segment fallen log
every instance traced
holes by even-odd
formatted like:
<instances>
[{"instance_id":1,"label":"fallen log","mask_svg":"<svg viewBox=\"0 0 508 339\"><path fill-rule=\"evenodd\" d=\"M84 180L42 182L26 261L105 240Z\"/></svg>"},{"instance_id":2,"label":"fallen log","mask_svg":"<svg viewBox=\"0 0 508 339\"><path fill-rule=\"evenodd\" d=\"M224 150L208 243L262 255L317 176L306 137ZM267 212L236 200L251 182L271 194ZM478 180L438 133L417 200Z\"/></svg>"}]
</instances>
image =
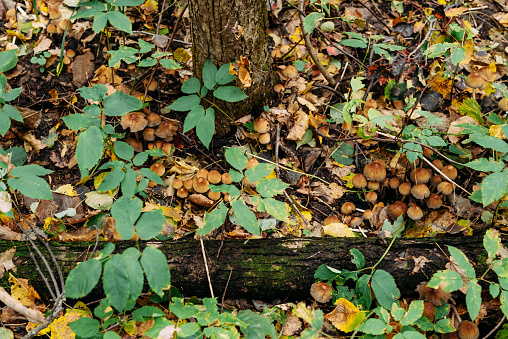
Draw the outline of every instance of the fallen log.
<instances>
[{"instance_id":1,"label":"fallen log","mask_svg":"<svg viewBox=\"0 0 508 339\"><path fill-rule=\"evenodd\" d=\"M390 239L383 240L378 238L286 238L280 239L204 241L212 283L216 296L222 296L227 285L226 298L254 297L269 300L274 298L301 300L309 296L309 287L314 281L314 273L319 266L324 264L337 269L355 270L349 250L355 248L363 253L367 267L374 265L387 249ZM413 291L417 284L430 278L434 272L444 268L448 260L447 245L455 246L464 252L473 264L478 276L486 271L486 253L483 248L483 237L459 237L453 238L433 238L401 239L396 241L382 262L377 268L385 270L393 276L401 292ZM172 284L184 295L206 297L210 294L202 253L199 241L190 241L138 242L140 251L147 246L155 246L165 253L170 267ZM8 241L0 241L0 253L16 245L16 255L13 260L17 269L15 276L27 279L42 294L47 292L43 281L37 272L24 242ZM95 243L53 242L50 246L62 268L64 276L90 253ZM137 245L133 242L117 242L115 253L120 253L128 247ZM423 257L429 261L420 269L415 269L415 258ZM9 287L6 273L1 281L1 287ZM104 247L107 243L99 243L98 250ZM45 250L41 245L40 250L46 254Z\"/></svg>"}]
</instances>

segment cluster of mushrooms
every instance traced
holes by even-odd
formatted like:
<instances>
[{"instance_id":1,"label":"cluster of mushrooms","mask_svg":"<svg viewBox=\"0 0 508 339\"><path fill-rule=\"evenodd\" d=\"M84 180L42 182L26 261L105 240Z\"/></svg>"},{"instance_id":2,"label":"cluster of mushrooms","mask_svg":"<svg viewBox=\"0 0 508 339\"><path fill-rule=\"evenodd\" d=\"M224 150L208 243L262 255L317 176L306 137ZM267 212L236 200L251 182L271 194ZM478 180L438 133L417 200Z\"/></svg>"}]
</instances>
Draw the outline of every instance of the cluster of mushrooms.
<instances>
[{"instance_id":1,"label":"cluster of mushrooms","mask_svg":"<svg viewBox=\"0 0 508 339\"><path fill-rule=\"evenodd\" d=\"M144 140L148 143L147 146L148 149L159 148L166 154L172 153L173 147L171 142L178 129L178 122L168 119L162 119L161 116L153 112L146 114L142 112L132 112L122 116L120 123L123 129L129 128L131 133L135 133L136 138L130 138L125 140L128 144L132 146L136 152L142 152L144 149L143 142L138 138L138 134L141 133Z\"/></svg>"},{"instance_id":2,"label":"cluster of mushrooms","mask_svg":"<svg viewBox=\"0 0 508 339\"><path fill-rule=\"evenodd\" d=\"M443 197L452 194L454 188L452 183L446 180L439 174L435 174L431 168L417 167L413 168L409 173L409 180L406 180L406 174L404 173L388 178L386 165L383 160L379 159L364 166L363 173L356 173L352 179L352 183L355 188L364 191L364 198L367 203L374 205L378 202L378 196L386 192L390 192L395 197L397 197L397 201L387 206L387 214L392 220L396 220L400 215L405 215L415 221L423 218L424 214L422 207L425 206L430 209L439 209L443 204ZM438 158L431 162L438 170L452 181L456 179L458 174L456 168L452 165L444 166ZM371 219L374 213L370 208L363 212L363 218L359 217L355 217L351 219L351 227L357 227L365 220ZM354 204L350 202L346 202L341 207L341 213L348 216L357 210ZM325 225L334 221L330 219L325 221ZM407 158L402 157L402 161L407 161ZM408 199L408 203L404 202Z\"/></svg>"}]
</instances>

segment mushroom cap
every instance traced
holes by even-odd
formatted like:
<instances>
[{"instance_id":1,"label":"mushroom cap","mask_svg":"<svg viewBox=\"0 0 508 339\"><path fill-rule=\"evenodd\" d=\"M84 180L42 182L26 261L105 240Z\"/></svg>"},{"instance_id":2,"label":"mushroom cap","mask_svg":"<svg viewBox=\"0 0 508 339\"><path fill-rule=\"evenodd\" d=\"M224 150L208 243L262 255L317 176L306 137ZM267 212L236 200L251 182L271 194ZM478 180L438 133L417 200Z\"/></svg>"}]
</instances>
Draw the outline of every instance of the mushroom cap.
<instances>
[{"instance_id":1,"label":"mushroom cap","mask_svg":"<svg viewBox=\"0 0 508 339\"><path fill-rule=\"evenodd\" d=\"M432 163L437 169L441 170L444 166L441 160L437 159L436 159L432 161Z\"/></svg>"},{"instance_id":2,"label":"mushroom cap","mask_svg":"<svg viewBox=\"0 0 508 339\"><path fill-rule=\"evenodd\" d=\"M341 207L341 213L347 215L348 215L355 211L356 209L355 205L351 202L345 202Z\"/></svg>"},{"instance_id":3,"label":"mushroom cap","mask_svg":"<svg viewBox=\"0 0 508 339\"><path fill-rule=\"evenodd\" d=\"M264 145L269 143L270 141L270 133L267 132L259 135L258 140L259 143Z\"/></svg>"},{"instance_id":4,"label":"mushroom cap","mask_svg":"<svg viewBox=\"0 0 508 339\"><path fill-rule=\"evenodd\" d=\"M220 199L221 197L221 193L219 192L214 192L211 190L209 190L207 194L208 198L214 201L216 201Z\"/></svg>"},{"instance_id":5,"label":"mushroom cap","mask_svg":"<svg viewBox=\"0 0 508 339\"><path fill-rule=\"evenodd\" d=\"M442 181L444 182L439 183L437 187L438 192L442 193L444 195L450 195L453 191L453 186L450 182L446 181Z\"/></svg>"},{"instance_id":6,"label":"mushroom cap","mask_svg":"<svg viewBox=\"0 0 508 339\"><path fill-rule=\"evenodd\" d=\"M280 83L279 83L274 86L274 91L277 93L283 93L285 90L285 86Z\"/></svg>"},{"instance_id":7,"label":"mushroom cap","mask_svg":"<svg viewBox=\"0 0 508 339\"><path fill-rule=\"evenodd\" d=\"M368 209L363 212L363 218L367 220L370 220L373 216L373 211L370 209Z\"/></svg>"},{"instance_id":8,"label":"mushroom cap","mask_svg":"<svg viewBox=\"0 0 508 339\"><path fill-rule=\"evenodd\" d=\"M153 164L152 164L150 168L152 171L160 177L165 174L165 168L163 164L158 162Z\"/></svg>"},{"instance_id":9,"label":"mushroom cap","mask_svg":"<svg viewBox=\"0 0 508 339\"><path fill-rule=\"evenodd\" d=\"M400 179L398 177L394 177L389 180L389 187L392 189L397 189L400 185Z\"/></svg>"},{"instance_id":10,"label":"mushroom cap","mask_svg":"<svg viewBox=\"0 0 508 339\"><path fill-rule=\"evenodd\" d=\"M48 34L53 34L57 33L57 26L55 24L51 23L47 25L46 29Z\"/></svg>"},{"instance_id":11,"label":"mushroom cap","mask_svg":"<svg viewBox=\"0 0 508 339\"><path fill-rule=\"evenodd\" d=\"M467 320L463 320L459 325L457 331L459 338L464 339L477 339L480 335L478 327L472 322Z\"/></svg>"},{"instance_id":12,"label":"mushroom cap","mask_svg":"<svg viewBox=\"0 0 508 339\"><path fill-rule=\"evenodd\" d=\"M191 190L193 186L193 181L192 179L188 179L184 181L184 186L187 190Z\"/></svg>"},{"instance_id":13,"label":"mushroom cap","mask_svg":"<svg viewBox=\"0 0 508 339\"><path fill-rule=\"evenodd\" d=\"M408 182L403 182L405 183L401 183L398 188L400 194L405 196L410 194L411 190L411 184Z\"/></svg>"},{"instance_id":14,"label":"mushroom cap","mask_svg":"<svg viewBox=\"0 0 508 339\"><path fill-rule=\"evenodd\" d=\"M334 223L338 223L340 222L337 216L333 215L330 216L324 219L323 224L325 226Z\"/></svg>"},{"instance_id":15,"label":"mushroom cap","mask_svg":"<svg viewBox=\"0 0 508 339\"><path fill-rule=\"evenodd\" d=\"M364 167L364 174L367 179L371 181L375 181L380 182L386 179L386 168L379 162L376 161L369 164Z\"/></svg>"},{"instance_id":16,"label":"mushroom cap","mask_svg":"<svg viewBox=\"0 0 508 339\"><path fill-rule=\"evenodd\" d=\"M132 147L133 147L135 152L143 152L143 145L141 141L133 138L129 138L124 141Z\"/></svg>"},{"instance_id":17,"label":"mushroom cap","mask_svg":"<svg viewBox=\"0 0 508 339\"><path fill-rule=\"evenodd\" d=\"M220 173L216 170L211 170L213 171L209 171L208 174L207 178L208 182L215 185L221 183L222 177ZM212 200L214 200L213 198Z\"/></svg>"},{"instance_id":18,"label":"mushroom cap","mask_svg":"<svg viewBox=\"0 0 508 339\"><path fill-rule=\"evenodd\" d=\"M222 183L223 183L227 185L232 184L233 182L233 181L229 173L223 173L221 177Z\"/></svg>"},{"instance_id":19,"label":"mushroom cap","mask_svg":"<svg viewBox=\"0 0 508 339\"><path fill-rule=\"evenodd\" d=\"M420 220L423 216L423 212L420 207L414 205L410 207L409 207L407 211L407 214L410 219L415 220Z\"/></svg>"},{"instance_id":20,"label":"mushroom cap","mask_svg":"<svg viewBox=\"0 0 508 339\"><path fill-rule=\"evenodd\" d=\"M74 50L73 49L70 49L66 50L66 56L70 58L74 58L76 54Z\"/></svg>"},{"instance_id":21,"label":"mushroom cap","mask_svg":"<svg viewBox=\"0 0 508 339\"><path fill-rule=\"evenodd\" d=\"M436 174L437 175L435 175L431 178L430 183L433 187L437 187L442 181L442 180L441 176Z\"/></svg>"},{"instance_id":22,"label":"mushroom cap","mask_svg":"<svg viewBox=\"0 0 508 339\"><path fill-rule=\"evenodd\" d=\"M430 180L430 176L429 173L426 168L419 167L412 170L410 174L411 180L417 184L425 184Z\"/></svg>"},{"instance_id":23,"label":"mushroom cap","mask_svg":"<svg viewBox=\"0 0 508 339\"><path fill-rule=\"evenodd\" d=\"M131 112L126 114L121 117L121 121L120 123L123 129L131 128L130 129L130 131L134 133L134 132L138 132L146 128L146 127L148 123L147 119L145 117L144 113L138 112Z\"/></svg>"},{"instance_id":24,"label":"mushroom cap","mask_svg":"<svg viewBox=\"0 0 508 339\"><path fill-rule=\"evenodd\" d=\"M200 193L205 193L209 190L208 183L207 179L203 177L199 177L201 178L196 178L193 182L193 188L195 192Z\"/></svg>"},{"instance_id":25,"label":"mushroom cap","mask_svg":"<svg viewBox=\"0 0 508 339\"><path fill-rule=\"evenodd\" d=\"M434 321L435 317L435 309L434 305L428 302L424 302L424 305L423 316L427 317L430 321Z\"/></svg>"},{"instance_id":26,"label":"mushroom cap","mask_svg":"<svg viewBox=\"0 0 508 339\"><path fill-rule=\"evenodd\" d=\"M438 289L431 288L427 286L427 282L422 282L417 286L416 290L419 294L419 298L422 300L427 301L431 303L435 306L442 306L442 302L447 302L451 296L451 294L443 291L441 287L437 288Z\"/></svg>"},{"instance_id":27,"label":"mushroom cap","mask_svg":"<svg viewBox=\"0 0 508 339\"><path fill-rule=\"evenodd\" d=\"M428 187L424 184L419 184L417 185L416 185L411 188L411 192L414 197L419 200L427 198L430 194L430 191Z\"/></svg>"},{"instance_id":28,"label":"mushroom cap","mask_svg":"<svg viewBox=\"0 0 508 339\"><path fill-rule=\"evenodd\" d=\"M251 168L252 168L258 164L259 164L259 163L256 158L249 158L247 162L246 169L247 170Z\"/></svg>"},{"instance_id":29,"label":"mushroom cap","mask_svg":"<svg viewBox=\"0 0 508 339\"><path fill-rule=\"evenodd\" d=\"M58 19L61 17L61 13L58 7L58 5L49 5L49 3L47 7L48 11L48 16L50 20Z\"/></svg>"},{"instance_id":30,"label":"mushroom cap","mask_svg":"<svg viewBox=\"0 0 508 339\"><path fill-rule=\"evenodd\" d=\"M377 201L377 193L373 191L372 191L365 193L365 199L367 202L374 203Z\"/></svg>"},{"instance_id":31,"label":"mushroom cap","mask_svg":"<svg viewBox=\"0 0 508 339\"><path fill-rule=\"evenodd\" d=\"M444 167L441 170L449 179L454 180L457 178L457 169L452 165L448 165Z\"/></svg>"},{"instance_id":32,"label":"mushroom cap","mask_svg":"<svg viewBox=\"0 0 508 339\"><path fill-rule=\"evenodd\" d=\"M189 191L184 187L180 187L177 191L176 195L178 196L178 197L183 199L188 197L189 193Z\"/></svg>"},{"instance_id":33,"label":"mushroom cap","mask_svg":"<svg viewBox=\"0 0 508 339\"><path fill-rule=\"evenodd\" d=\"M378 104L376 100L371 98L371 99L366 100L365 103L365 107L377 108L378 106Z\"/></svg>"},{"instance_id":34,"label":"mushroom cap","mask_svg":"<svg viewBox=\"0 0 508 339\"><path fill-rule=\"evenodd\" d=\"M148 127L155 127L160 125L162 121L162 118L157 114L153 112L152 112L148 114L146 118L148 122Z\"/></svg>"},{"instance_id":35,"label":"mushroom cap","mask_svg":"<svg viewBox=\"0 0 508 339\"><path fill-rule=\"evenodd\" d=\"M295 78L298 76L298 71L295 66L291 65L289 65L287 66L282 71L282 75L290 79Z\"/></svg>"},{"instance_id":36,"label":"mushroom cap","mask_svg":"<svg viewBox=\"0 0 508 339\"><path fill-rule=\"evenodd\" d=\"M359 173L358 173L354 175L352 179L352 183L355 188L362 189L366 187L367 187L367 180L363 174Z\"/></svg>"},{"instance_id":37,"label":"mushroom cap","mask_svg":"<svg viewBox=\"0 0 508 339\"><path fill-rule=\"evenodd\" d=\"M434 151L431 149L427 147L422 147L422 149L423 155L429 158L433 155Z\"/></svg>"},{"instance_id":38,"label":"mushroom cap","mask_svg":"<svg viewBox=\"0 0 508 339\"><path fill-rule=\"evenodd\" d=\"M160 123L155 132L156 136L162 139L165 139L165 141L171 141L173 137L176 133L178 127L175 123L171 121L165 120Z\"/></svg>"},{"instance_id":39,"label":"mushroom cap","mask_svg":"<svg viewBox=\"0 0 508 339\"><path fill-rule=\"evenodd\" d=\"M152 128L148 127L144 129L142 135L143 133L143 138L147 141L154 141L155 139L155 130Z\"/></svg>"},{"instance_id":40,"label":"mushroom cap","mask_svg":"<svg viewBox=\"0 0 508 339\"><path fill-rule=\"evenodd\" d=\"M508 102L507 98L503 97L498 103L498 108L504 111L508 111Z\"/></svg>"},{"instance_id":41,"label":"mushroom cap","mask_svg":"<svg viewBox=\"0 0 508 339\"><path fill-rule=\"evenodd\" d=\"M376 181L368 181L367 185L367 189L372 190L378 190L380 186L380 183Z\"/></svg>"},{"instance_id":42,"label":"mushroom cap","mask_svg":"<svg viewBox=\"0 0 508 339\"><path fill-rule=\"evenodd\" d=\"M331 300L333 288L331 286L324 282L316 282L311 285L310 292L311 295L317 302L322 303L326 303Z\"/></svg>"},{"instance_id":43,"label":"mushroom cap","mask_svg":"<svg viewBox=\"0 0 508 339\"><path fill-rule=\"evenodd\" d=\"M170 143L166 142L164 144L163 142L162 148L161 148L164 154L169 155L174 151L174 145Z\"/></svg>"},{"instance_id":44,"label":"mushroom cap","mask_svg":"<svg viewBox=\"0 0 508 339\"><path fill-rule=\"evenodd\" d=\"M466 85L472 88L476 88L483 89L486 87L486 81L479 71L473 71L466 77L465 81Z\"/></svg>"},{"instance_id":45,"label":"mushroom cap","mask_svg":"<svg viewBox=\"0 0 508 339\"><path fill-rule=\"evenodd\" d=\"M436 194L431 194L427 199L427 207L431 209L437 209L441 207L442 205L442 200L440 196Z\"/></svg>"},{"instance_id":46,"label":"mushroom cap","mask_svg":"<svg viewBox=\"0 0 508 339\"><path fill-rule=\"evenodd\" d=\"M181 188L182 186L183 188L183 183L181 179L177 178L175 178L172 183L172 187L177 190Z\"/></svg>"},{"instance_id":47,"label":"mushroom cap","mask_svg":"<svg viewBox=\"0 0 508 339\"><path fill-rule=\"evenodd\" d=\"M363 218L361 217L354 217L350 222L350 226L351 228L355 228L359 226L363 223Z\"/></svg>"},{"instance_id":48,"label":"mushroom cap","mask_svg":"<svg viewBox=\"0 0 508 339\"><path fill-rule=\"evenodd\" d=\"M407 206L404 202L400 201L396 201L396 202L392 204L387 207L387 212L390 217L392 220L396 220L400 215L404 214L407 210Z\"/></svg>"},{"instance_id":49,"label":"mushroom cap","mask_svg":"<svg viewBox=\"0 0 508 339\"><path fill-rule=\"evenodd\" d=\"M258 118L254 123L254 129L256 132L261 134L266 133L268 132L270 128L269 123L266 119L262 118Z\"/></svg>"},{"instance_id":50,"label":"mushroom cap","mask_svg":"<svg viewBox=\"0 0 508 339\"><path fill-rule=\"evenodd\" d=\"M207 169L203 168L201 169L199 169L196 174L196 178L206 178L208 177L208 173L209 173Z\"/></svg>"},{"instance_id":51,"label":"mushroom cap","mask_svg":"<svg viewBox=\"0 0 508 339\"><path fill-rule=\"evenodd\" d=\"M65 31L66 28L67 30L67 26L69 23L69 30L72 29L72 24L71 22L70 24L68 19L63 19L59 21L58 26L58 27L64 31Z\"/></svg>"}]
</instances>

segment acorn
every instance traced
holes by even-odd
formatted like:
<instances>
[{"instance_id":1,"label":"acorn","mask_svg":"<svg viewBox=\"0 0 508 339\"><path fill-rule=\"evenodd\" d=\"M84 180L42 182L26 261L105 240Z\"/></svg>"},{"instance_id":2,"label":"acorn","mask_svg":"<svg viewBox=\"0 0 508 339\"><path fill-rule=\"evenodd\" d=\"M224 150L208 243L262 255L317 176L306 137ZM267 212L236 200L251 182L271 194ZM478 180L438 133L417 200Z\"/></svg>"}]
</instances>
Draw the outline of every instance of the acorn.
<instances>
[{"instance_id":1,"label":"acorn","mask_svg":"<svg viewBox=\"0 0 508 339\"><path fill-rule=\"evenodd\" d=\"M432 194L427 198L426 203L427 201L427 207L431 209L439 209L442 205L442 201L440 196L436 194Z\"/></svg>"},{"instance_id":2,"label":"acorn","mask_svg":"<svg viewBox=\"0 0 508 339\"><path fill-rule=\"evenodd\" d=\"M453 184L447 181L442 181L444 182L439 183L436 190L444 195L450 195L453 191Z\"/></svg>"},{"instance_id":3,"label":"acorn","mask_svg":"<svg viewBox=\"0 0 508 339\"><path fill-rule=\"evenodd\" d=\"M464 339L475 339L479 338L480 333L478 327L474 323L470 321L464 320L459 325L457 331L459 338Z\"/></svg>"},{"instance_id":4,"label":"acorn","mask_svg":"<svg viewBox=\"0 0 508 339\"><path fill-rule=\"evenodd\" d=\"M419 206L414 205L410 207L409 207L407 211L407 215L410 219L415 220L420 220L423 216L423 212Z\"/></svg>"},{"instance_id":5,"label":"acorn","mask_svg":"<svg viewBox=\"0 0 508 339\"><path fill-rule=\"evenodd\" d=\"M373 191L372 191L365 193L365 200L370 203L375 204L375 203L377 200L377 193Z\"/></svg>"},{"instance_id":6,"label":"acorn","mask_svg":"<svg viewBox=\"0 0 508 339\"><path fill-rule=\"evenodd\" d=\"M193 190L198 193L205 193L209 190L208 183L207 179L203 177L198 177L200 178L196 178L193 182Z\"/></svg>"},{"instance_id":7,"label":"acorn","mask_svg":"<svg viewBox=\"0 0 508 339\"><path fill-rule=\"evenodd\" d=\"M443 167L441 171L451 180L455 180L457 177L457 169L452 165L448 165L444 167Z\"/></svg>"},{"instance_id":8,"label":"acorn","mask_svg":"<svg viewBox=\"0 0 508 339\"><path fill-rule=\"evenodd\" d=\"M417 199L421 200L426 198L430 195L430 191L426 185L424 184L419 184L412 187L411 190L412 195Z\"/></svg>"},{"instance_id":9,"label":"acorn","mask_svg":"<svg viewBox=\"0 0 508 339\"><path fill-rule=\"evenodd\" d=\"M254 125L254 129L256 132L261 134L266 133L268 132L270 128L269 123L266 119L262 118L258 118L255 122Z\"/></svg>"},{"instance_id":10,"label":"acorn","mask_svg":"<svg viewBox=\"0 0 508 339\"><path fill-rule=\"evenodd\" d=\"M324 282L316 282L311 285L310 292L311 296L318 302L321 303L325 303L329 302L332 298L332 295L333 289L331 286Z\"/></svg>"},{"instance_id":11,"label":"acorn","mask_svg":"<svg viewBox=\"0 0 508 339\"><path fill-rule=\"evenodd\" d=\"M229 173L223 173L221 177L221 179L222 183L228 185L233 183L233 181Z\"/></svg>"},{"instance_id":12,"label":"acorn","mask_svg":"<svg viewBox=\"0 0 508 339\"><path fill-rule=\"evenodd\" d=\"M366 187L367 187L367 180L363 174L359 173L358 173L353 176L352 181L353 186L358 189L362 189Z\"/></svg>"},{"instance_id":13,"label":"acorn","mask_svg":"<svg viewBox=\"0 0 508 339\"><path fill-rule=\"evenodd\" d=\"M341 213L347 215L348 215L355 211L356 209L356 208L354 204L350 202L347 202L343 204L341 208Z\"/></svg>"},{"instance_id":14,"label":"acorn","mask_svg":"<svg viewBox=\"0 0 508 339\"><path fill-rule=\"evenodd\" d=\"M180 198L184 199L188 197L189 193L189 191L184 187L180 187L177 191L176 195Z\"/></svg>"},{"instance_id":15,"label":"acorn","mask_svg":"<svg viewBox=\"0 0 508 339\"><path fill-rule=\"evenodd\" d=\"M392 220L396 220L399 216L404 214L407 210L407 206L404 202L400 201L396 201L396 202L392 204L387 207L387 212L390 217Z\"/></svg>"},{"instance_id":16,"label":"acorn","mask_svg":"<svg viewBox=\"0 0 508 339\"><path fill-rule=\"evenodd\" d=\"M386 168L379 162L376 161L369 164L364 167L364 174L366 178L370 181L375 181L380 182L386 179Z\"/></svg>"},{"instance_id":17,"label":"acorn","mask_svg":"<svg viewBox=\"0 0 508 339\"><path fill-rule=\"evenodd\" d=\"M221 175L217 170L211 170L213 171L209 171L207 177L208 182L215 185L221 183L222 176ZM213 198L212 200L214 200Z\"/></svg>"}]
</instances>

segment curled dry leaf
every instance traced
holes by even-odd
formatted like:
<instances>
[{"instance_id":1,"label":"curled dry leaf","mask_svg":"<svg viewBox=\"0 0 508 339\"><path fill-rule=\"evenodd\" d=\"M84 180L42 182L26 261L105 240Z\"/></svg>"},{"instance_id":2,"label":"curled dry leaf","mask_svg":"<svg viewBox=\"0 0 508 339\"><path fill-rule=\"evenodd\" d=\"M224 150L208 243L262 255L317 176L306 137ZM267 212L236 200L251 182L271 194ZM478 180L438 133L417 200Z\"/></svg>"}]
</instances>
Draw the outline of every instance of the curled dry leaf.
<instances>
[{"instance_id":1,"label":"curled dry leaf","mask_svg":"<svg viewBox=\"0 0 508 339\"><path fill-rule=\"evenodd\" d=\"M197 205L205 207L211 207L214 205L214 201L201 194L191 194L187 199L191 202Z\"/></svg>"},{"instance_id":2,"label":"curled dry leaf","mask_svg":"<svg viewBox=\"0 0 508 339\"><path fill-rule=\"evenodd\" d=\"M294 117L294 124L288 134L287 139L290 140L301 140L303 136L308 128L309 124L309 118L307 114L301 110L299 110L295 112Z\"/></svg>"},{"instance_id":3,"label":"curled dry leaf","mask_svg":"<svg viewBox=\"0 0 508 339\"><path fill-rule=\"evenodd\" d=\"M459 134L461 133L463 129L462 127L458 127L457 125L469 123L477 124L477 121L472 118L468 116L463 116L458 119L452 122L448 130L449 135L448 136L449 141L453 144L456 144L461 138L462 137L454 134Z\"/></svg>"},{"instance_id":4,"label":"curled dry leaf","mask_svg":"<svg viewBox=\"0 0 508 339\"><path fill-rule=\"evenodd\" d=\"M247 57L240 56L240 60L238 64L239 68L238 77L239 79L242 83L245 88L250 87L251 85L251 78L250 74L251 72L250 63Z\"/></svg>"}]
</instances>

